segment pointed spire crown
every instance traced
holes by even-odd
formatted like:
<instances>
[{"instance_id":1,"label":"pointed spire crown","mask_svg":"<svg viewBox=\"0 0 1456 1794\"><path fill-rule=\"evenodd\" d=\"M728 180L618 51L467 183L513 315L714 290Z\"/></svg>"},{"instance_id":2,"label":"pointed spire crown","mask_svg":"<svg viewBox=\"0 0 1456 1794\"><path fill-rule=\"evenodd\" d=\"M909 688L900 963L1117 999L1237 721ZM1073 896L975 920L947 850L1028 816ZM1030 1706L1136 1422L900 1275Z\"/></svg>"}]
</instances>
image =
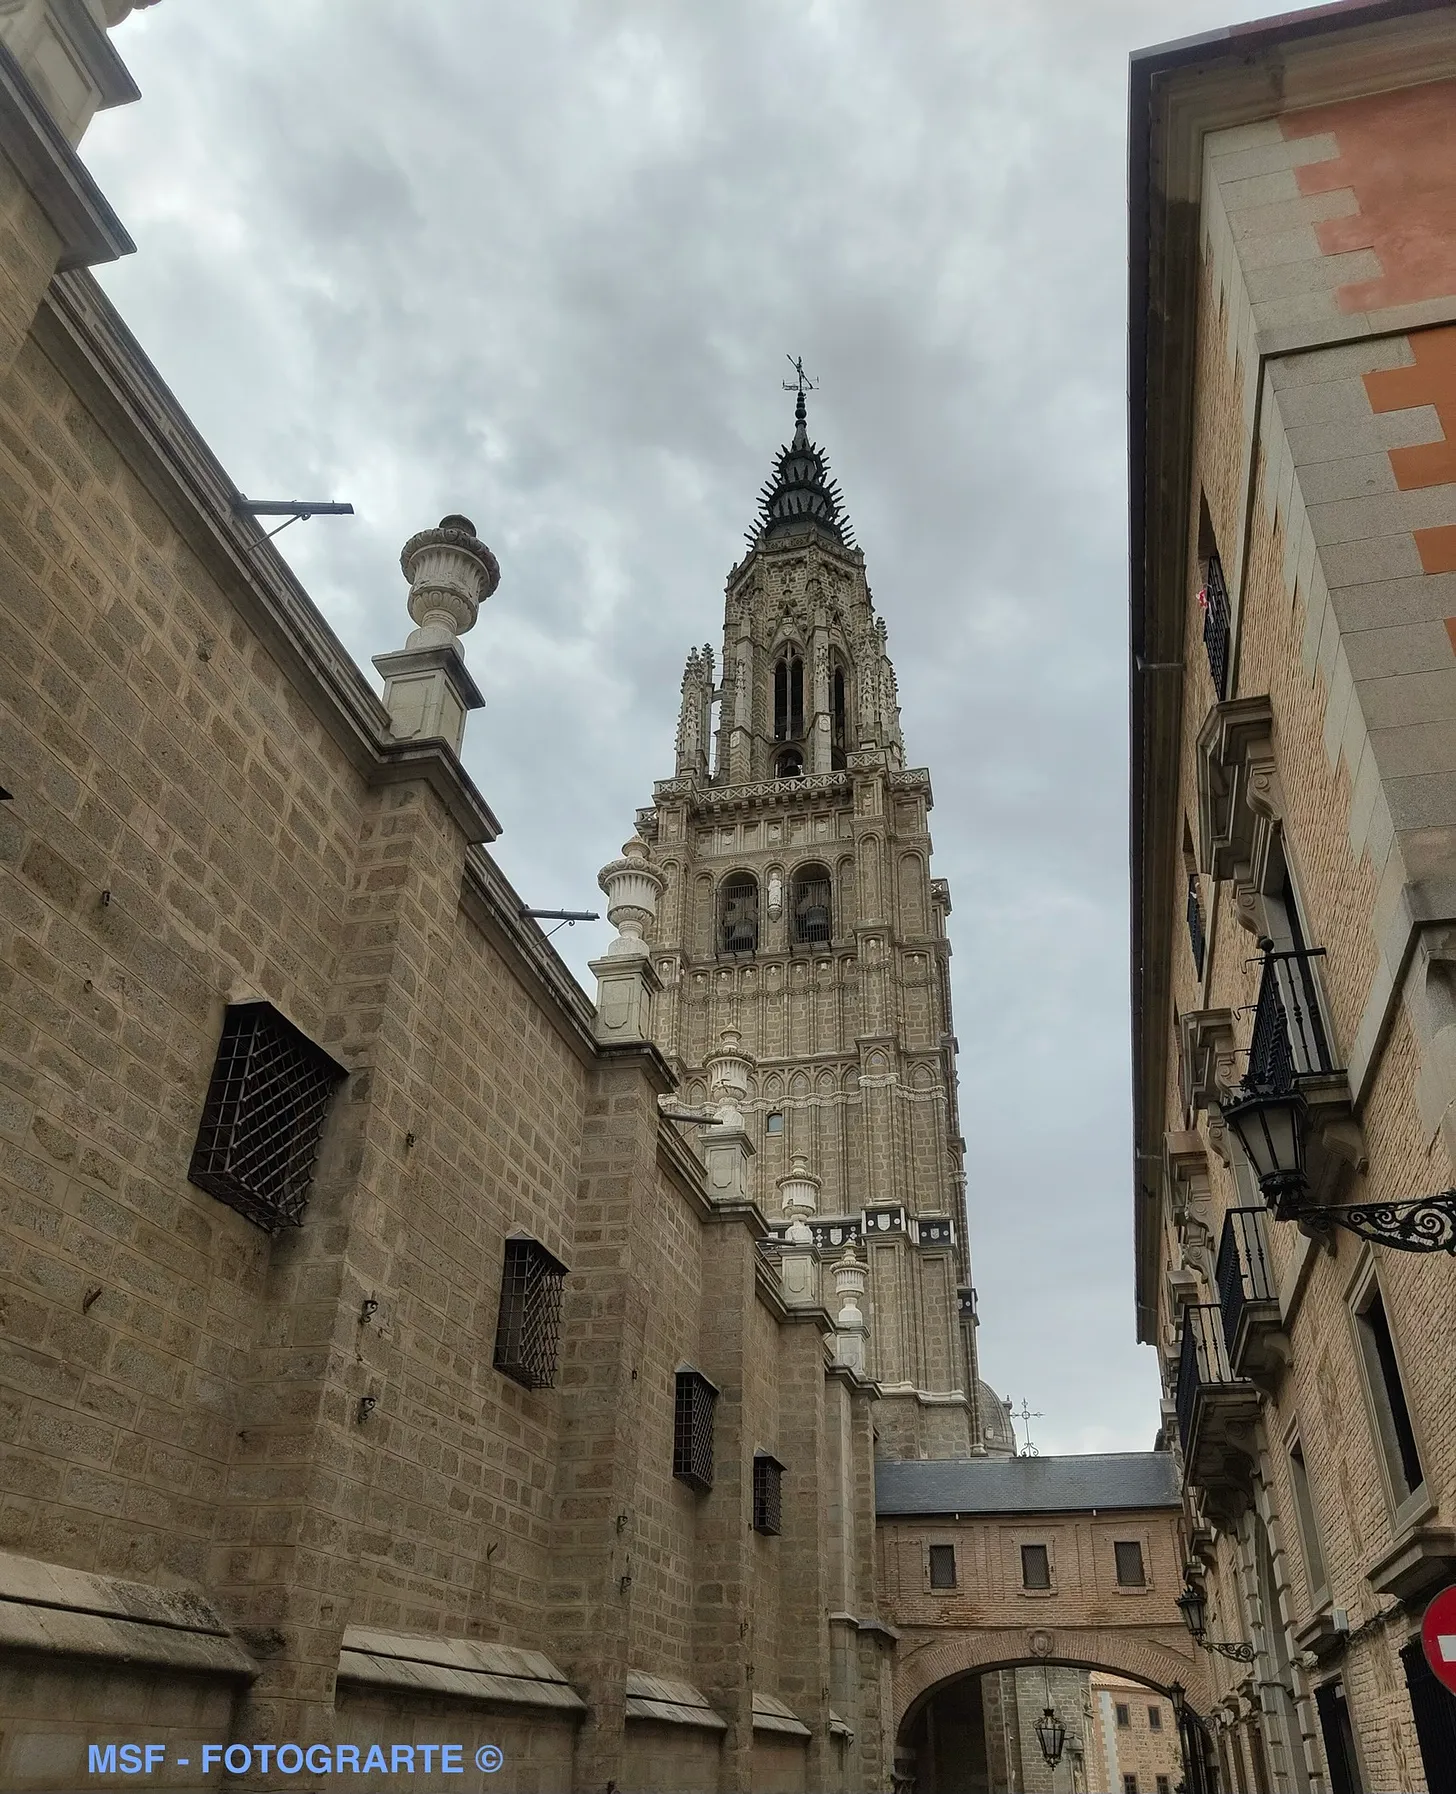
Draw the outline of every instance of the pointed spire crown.
<instances>
[{"instance_id":1,"label":"pointed spire crown","mask_svg":"<svg viewBox=\"0 0 1456 1794\"><path fill-rule=\"evenodd\" d=\"M844 511L844 502L836 481L831 478L826 455L808 436L805 397L802 385L796 395L794 435L790 444L779 451L774 473L760 494L759 515L748 541L757 544L779 534L807 526L817 526L842 548L855 547L853 532Z\"/></svg>"}]
</instances>

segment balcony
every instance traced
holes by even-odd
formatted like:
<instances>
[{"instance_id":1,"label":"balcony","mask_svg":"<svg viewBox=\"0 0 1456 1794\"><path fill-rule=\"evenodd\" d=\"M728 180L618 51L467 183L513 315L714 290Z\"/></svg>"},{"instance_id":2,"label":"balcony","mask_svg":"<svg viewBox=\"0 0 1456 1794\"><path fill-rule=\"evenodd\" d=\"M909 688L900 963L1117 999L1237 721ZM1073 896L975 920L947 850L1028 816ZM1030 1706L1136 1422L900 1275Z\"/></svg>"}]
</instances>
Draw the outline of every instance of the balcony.
<instances>
[{"instance_id":1,"label":"balcony","mask_svg":"<svg viewBox=\"0 0 1456 1794\"><path fill-rule=\"evenodd\" d=\"M1275 951L1266 947L1249 1054L1247 1081L1251 1087L1276 1092L1289 1091L1303 1079L1338 1075L1322 1015L1312 960L1325 955L1322 948Z\"/></svg>"},{"instance_id":2,"label":"balcony","mask_svg":"<svg viewBox=\"0 0 1456 1794\"><path fill-rule=\"evenodd\" d=\"M1225 1341L1222 1310L1217 1304L1192 1304L1185 1308L1176 1394L1176 1412L1185 1465L1185 1482L1204 1491L1206 1503L1221 1519L1241 1512L1249 1494L1253 1452L1252 1428L1259 1411L1260 1395L1252 1382L1233 1373Z\"/></svg>"},{"instance_id":3,"label":"balcony","mask_svg":"<svg viewBox=\"0 0 1456 1794\"><path fill-rule=\"evenodd\" d=\"M1203 639L1216 694L1220 702L1227 697L1231 639L1231 609L1226 585L1219 556L1210 555L1206 565L1205 581L1198 597L1204 613Z\"/></svg>"},{"instance_id":4,"label":"balcony","mask_svg":"<svg viewBox=\"0 0 1456 1794\"><path fill-rule=\"evenodd\" d=\"M1265 1208L1237 1208L1226 1213L1216 1264L1216 1277L1224 1337L1231 1374L1260 1383L1279 1377L1288 1364L1288 1352L1268 1248L1268 1214Z\"/></svg>"},{"instance_id":5,"label":"balcony","mask_svg":"<svg viewBox=\"0 0 1456 1794\"><path fill-rule=\"evenodd\" d=\"M1197 975L1201 979L1204 971L1206 944L1204 921L1196 873L1189 873L1188 880L1186 914L1190 945Z\"/></svg>"}]
</instances>

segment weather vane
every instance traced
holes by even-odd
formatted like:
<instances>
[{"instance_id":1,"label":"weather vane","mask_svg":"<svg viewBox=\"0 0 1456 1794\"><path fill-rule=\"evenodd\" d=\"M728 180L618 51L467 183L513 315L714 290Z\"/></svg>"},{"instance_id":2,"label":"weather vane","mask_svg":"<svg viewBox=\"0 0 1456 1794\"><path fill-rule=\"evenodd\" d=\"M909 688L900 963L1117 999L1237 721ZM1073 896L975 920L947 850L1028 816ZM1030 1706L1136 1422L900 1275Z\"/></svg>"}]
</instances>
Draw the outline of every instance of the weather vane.
<instances>
[{"instance_id":1,"label":"weather vane","mask_svg":"<svg viewBox=\"0 0 1456 1794\"><path fill-rule=\"evenodd\" d=\"M1012 1419L1021 1421L1026 1430L1026 1442L1019 1455L1026 1456L1035 1456L1040 1454L1031 1439L1029 1423L1031 1419L1044 1417L1040 1411L1032 1411L1024 1396L1020 1411L1013 1411Z\"/></svg>"},{"instance_id":2,"label":"weather vane","mask_svg":"<svg viewBox=\"0 0 1456 1794\"><path fill-rule=\"evenodd\" d=\"M806 375L802 365L802 357L786 356L795 370L797 378L795 383L783 382L784 391L797 391L801 394L807 390L816 390L819 383L813 381Z\"/></svg>"}]
</instances>

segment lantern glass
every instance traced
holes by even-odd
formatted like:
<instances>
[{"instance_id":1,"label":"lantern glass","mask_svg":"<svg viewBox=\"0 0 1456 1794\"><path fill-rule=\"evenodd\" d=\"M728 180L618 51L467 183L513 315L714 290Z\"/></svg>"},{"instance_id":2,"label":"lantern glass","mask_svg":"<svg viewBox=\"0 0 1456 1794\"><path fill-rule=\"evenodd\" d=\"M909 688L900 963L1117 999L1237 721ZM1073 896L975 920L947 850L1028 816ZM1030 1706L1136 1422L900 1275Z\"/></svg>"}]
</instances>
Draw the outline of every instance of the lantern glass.
<instances>
[{"instance_id":1,"label":"lantern glass","mask_svg":"<svg viewBox=\"0 0 1456 1794\"><path fill-rule=\"evenodd\" d=\"M1222 1108L1224 1119L1239 1141L1254 1170L1266 1199L1273 1201L1295 1195L1305 1189L1304 1158L1304 1137L1307 1103L1299 1091L1276 1093L1251 1091Z\"/></svg>"},{"instance_id":2,"label":"lantern glass","mask_svg":"<svg viewBox=\"0 0 1456 1794\"><path fill-rule=\"evenodd\" d=\"M1048 1707L1034 1729L1046 1763L1055 1768L1060 1762L1065 1742L1065 1728L1054 1710Z\"/></svg>"},{"instance_id":3,"label":"lantern glass","mask_svg":"<svg viewBox=\"0 0 1456 1794\"><path fill-rule=\"evenodd\" d=\"M1206 1631L1206 1599L1202 1592L1190 1583L1175 1602L1181 1613L1190 1633L1195 1640L1202 1640Z\"/></svg>"}]
</instances>

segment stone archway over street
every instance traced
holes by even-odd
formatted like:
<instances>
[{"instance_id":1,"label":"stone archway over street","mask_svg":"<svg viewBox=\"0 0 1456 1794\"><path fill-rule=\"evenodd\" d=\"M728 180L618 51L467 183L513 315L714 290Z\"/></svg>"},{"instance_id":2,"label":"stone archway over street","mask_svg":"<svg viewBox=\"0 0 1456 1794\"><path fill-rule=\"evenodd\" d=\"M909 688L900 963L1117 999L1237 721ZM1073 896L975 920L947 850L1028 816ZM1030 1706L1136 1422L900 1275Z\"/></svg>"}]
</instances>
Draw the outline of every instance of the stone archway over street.
<instances>
[{"instance_id":1,"label":"stone archway over street","mask_svg":"<svg viewBox=\"0 0 1456 1794\"><path fill-rule=\"evenodd\" d=\"M882 1463L877 1470L877 1539L886 1616L898 1634L893 1667L893 1712L902 1769L898 1785L940 1789L944 1777L924 1761L927 1737L935 1736L932 1708L969 1680L1032 1664L1105 1672L1138 1683L1169 1701L1168 1725L1183 1707L1206 1716L1212 1696L1207 1656L1190 1636L1175 1603L1183 1585L1182 1511L1176 1467L1169 1453L1151 1453Z\"/></svg>"}]
</instances>

